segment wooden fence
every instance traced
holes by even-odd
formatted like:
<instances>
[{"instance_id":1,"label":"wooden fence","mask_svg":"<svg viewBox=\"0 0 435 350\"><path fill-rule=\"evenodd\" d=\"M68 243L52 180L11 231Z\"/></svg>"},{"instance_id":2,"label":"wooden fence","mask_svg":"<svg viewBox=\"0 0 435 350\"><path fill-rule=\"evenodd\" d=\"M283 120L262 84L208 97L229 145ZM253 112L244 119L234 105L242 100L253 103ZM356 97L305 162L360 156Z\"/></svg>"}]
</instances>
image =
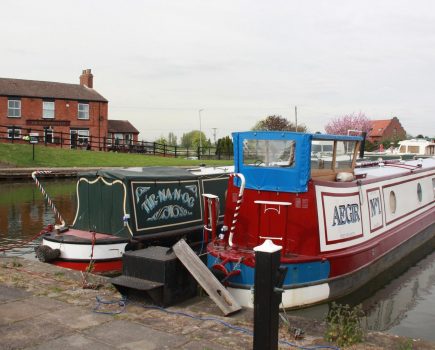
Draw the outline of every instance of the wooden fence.
<instances>
[{"instance_id":1,"label":"wooden fence","mask_svg":"<svg viewBox=\"0 0 435 350\"><path fill-rule=\"evenodd\" d=\"M32 128L0 125L0 142L28 144L31 133L38 133L38 143L47 147L54 147L89 150L121 152L128 153L135 153L158 156L194 159L233 159L233 150L222 151L214 147L206 147L186 148L178 146L162 144L154 142L143 141L123 143L121 139L114 142L109 137L100 137L73 132L73 133L56 132L45 128Z\"/></svg>"}]
</instances>

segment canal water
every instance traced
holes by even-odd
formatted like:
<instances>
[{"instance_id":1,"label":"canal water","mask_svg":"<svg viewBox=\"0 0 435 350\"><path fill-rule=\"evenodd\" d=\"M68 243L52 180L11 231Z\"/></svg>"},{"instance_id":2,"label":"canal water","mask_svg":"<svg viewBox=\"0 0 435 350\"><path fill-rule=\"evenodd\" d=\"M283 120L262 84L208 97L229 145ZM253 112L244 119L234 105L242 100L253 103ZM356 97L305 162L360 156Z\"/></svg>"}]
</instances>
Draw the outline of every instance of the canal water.
<instances>
[{"instance_id":1,"label":"canal water","mask_svg":"<svg viewBox=\"0 0 435 350\"><path fill-rule=\"evenodd\" d=\"M381 285L373 286L376 291L352 299L349 303L361 303L366 315L364 322L369 329L384 331L398 335L435 341L435 252L432 251L422 259L409 265L399 276ZM30 239L44 227L54 222L55 217L50 207L43 199L41 193L32 182L0 182L0 248L12 245L17 245ZM72 223L75 213L75 180L42 181L44 187L61 213L67 223ZM319 319L323 319L328 311L330 305L325 304L288 313ZM23 256L29 259L35 259L33 248L40 242L36 241L24 246L7 252L6 256Z\"/></svg>"}]
</instances>

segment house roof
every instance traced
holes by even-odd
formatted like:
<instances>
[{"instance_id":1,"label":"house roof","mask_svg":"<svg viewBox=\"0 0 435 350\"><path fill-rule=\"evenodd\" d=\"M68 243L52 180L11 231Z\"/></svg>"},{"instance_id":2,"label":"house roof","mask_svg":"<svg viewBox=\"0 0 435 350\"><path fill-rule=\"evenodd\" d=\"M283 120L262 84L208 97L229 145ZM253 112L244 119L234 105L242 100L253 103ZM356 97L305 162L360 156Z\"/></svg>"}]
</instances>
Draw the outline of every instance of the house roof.
<instances>
[{"instance_id":1,"label":"house roof","mask_svg":"<svg viewBox=\"0 0 435 350\"><path fill-rule=\"evenodd\" d=\"M108 123L108 132L111 133L135 133L139 134L139 131L127 120L110 120L109 118Z\"/></svg>"},{"instance_id":2,"label":"house roof","mask_svg":"<svg viewBox=\"0 0 435 350\"><path fill-rule=\"evenodd\" d=\"M371 131L369 132L369 136L372 137L377 137L382 136L385 130L388 126L391 123L392 119L387 119L389 120L372 120L371 123Z\"/></svg>"},{"instance_id":3,"label":"house roof","mask_svg":"<svg viewBox=\"0 0 435 350\"><path fill-rule=\"evenodd\" d=\"M5 96L27 97L48 98L52 98L89 101L108 102L108 100L106 99L93 89L77 84L72 84L53 82L29 80L4 78L0 78L0 95Z\"/></svg>"}]
</instances>

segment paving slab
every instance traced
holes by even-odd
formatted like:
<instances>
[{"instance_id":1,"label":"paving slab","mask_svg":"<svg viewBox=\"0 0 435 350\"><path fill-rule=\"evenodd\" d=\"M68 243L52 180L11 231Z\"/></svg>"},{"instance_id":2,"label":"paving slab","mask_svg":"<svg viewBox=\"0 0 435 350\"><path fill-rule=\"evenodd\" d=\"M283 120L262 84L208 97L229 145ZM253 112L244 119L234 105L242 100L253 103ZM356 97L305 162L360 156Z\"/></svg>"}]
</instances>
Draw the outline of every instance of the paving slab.
<instances>
[{"instance_id":1,"label":"paving slab","mask_svg":"<svg viewBox=\"0 0 435 350\"><path fill-rule=\"evenodd\" d=\"M136 349L146 350L175 349L182 346L188 342L183 336L179 336L158 331L133 322L121 320L116 320L99 326L98 326L84 332L86 336L91 337L99 341L108 343L120 349L138 350ZM168 328L172 325L168 324Z\"/></svg>"},{"instance_id":2,"label":"paving slab","mask_svg":"<svg viewBox=\"0 0 435 350\"><path fill-rule=\"evenodd\" d=\"M10 301L18 300L31 296L32 294L28 292L21 289L14 288L3 285L0 285L0 303Z\"/></svg>"},{"instance_id":3,"label":"paving slab","mask_svg":"<svg viewBox=\"0 0 435 350\"><path fill-rule=\"evenodd\" d=\"M71 306L66 303L66 307L59 310L41 315L41 319L42 318L48 321L55 322L64 326L70 328L74 330L85 330L90 328L104 323L113 320L113 316L104 314L93 313L88 309L81 307L75 306Z\"/></svg>"},{"instance_id":4,"label":"paving slab","mask_svg":"<svg viewBox=\"0 0 435 350\"><path fill-rule=\"evenodd\" d=\"M5 350L21 349L40 344L63 335L71 334L71 331L61 325L44 320L34 317L36 318L27 319L23 321L16 322L12 324L6 325L0 327L0 349Z\"/></svg>"},{"instance_id":5,"label":"paving slab","mask_svg":"<svg viewBox=\"0 0 435 350\"><path fill-rule=\"evenodd\" d=\"M0 322L0 326L9 324L42 315L48 311L42 308L28 300L20 300L6 303L1 305Z\"/></svg>"},{"instance_id":6,"label":"paving slab","mask_svg":"<svg viewBox=\"0 0 435 350\"><path fill-rule=\"evenodd\" d=\"M97 350L112 350L117 349L106 343L102 343L94 339L88 338L81 334L73 334L73 335L61 337L59 338L47 341L37 346L26 348L29 350L60 350L58 349L67 350L80 350L84 349Z\"/></svg>"}]
</instances>

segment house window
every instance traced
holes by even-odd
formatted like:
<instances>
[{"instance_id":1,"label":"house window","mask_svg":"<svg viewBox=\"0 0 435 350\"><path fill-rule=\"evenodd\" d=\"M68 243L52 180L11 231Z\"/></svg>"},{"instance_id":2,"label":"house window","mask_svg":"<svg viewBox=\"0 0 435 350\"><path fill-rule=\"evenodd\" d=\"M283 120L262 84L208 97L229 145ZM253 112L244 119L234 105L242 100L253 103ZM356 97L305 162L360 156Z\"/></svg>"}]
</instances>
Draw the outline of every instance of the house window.
<instances>
[{"instance_id":1,"label":"house window","mask_svg":"<svg viewBox=\"0 0 435 350\"><path fill-rule=\"evenodd\" d=\"M47 143L53 143L53 129L48 127L44 127L44 141Z\"/></svg>"},{"instance_id":2,"label":"house window","mask_svg":"<svg viewBox=\"0 0 435 350\"><path fill-rule=\"evenodd\" d=\"M9 99L8 102L8 117L18 118L21 117L21 100L17 99Z\"/></svg>"},{"instance_id":3,"label":"house window","mask_svg":"<svg viewBox=\"0 0 435 350\"><path fill-rule=\"evenodd\" d=\"M71 147L74 148L77 146L80 146L87 145L89 141L89 130L87 129L72 129L70 130L71 138Z\"/></svg>"},{"instance_id":4,"label":"house window","mask_svg":"<svg viewBox=\"0 0 435 350\"><path fill-rule=\"evenodd\" d=\"M133 135L131 134L125 134L124 137L126 146L127 145L131 145L133 141Z\"/></svg>"},{"instance_id":5,"label":"house window","mask_svg":"<svg viewBox=\"0 0 435 350\"><path fill-rule=\"evenodd\" d=\"M53 101L43 101L43 118L51 119L54 118L55 114L55 105Z\"/></svg>"},{"instance_id":6,"label":"house window","mask_svg":"<svg viewBox=\"0 0 435 350\"><path fill-rule=\"evenodd\" d=\"M9 139L13 139L11 138L17 139L21 137L21 129L16 127L15 128L11 127L8 127L7 132L7 138Z\"/></svg>"},{"instance_id":7,"label":"house window","mask_svg":"<svg viewBox=\"0 0 435 350\"><path fill-rule=\"evenodd\" d=\"M123 134L121 133L115 133L114 135L114 139L115 145L119 145L123 143Z\"/></svg>"},{"instance_id":8,"label":"house window","mask_svg":"<svg viewBox=\"0 0 435 350\"><path fill-rule=\"evenodd\" d=\"M85 119L85 120L89 119L89 104L81 103L79 103L78 106L78 119Z\"/></svg>"}]
</instances>

